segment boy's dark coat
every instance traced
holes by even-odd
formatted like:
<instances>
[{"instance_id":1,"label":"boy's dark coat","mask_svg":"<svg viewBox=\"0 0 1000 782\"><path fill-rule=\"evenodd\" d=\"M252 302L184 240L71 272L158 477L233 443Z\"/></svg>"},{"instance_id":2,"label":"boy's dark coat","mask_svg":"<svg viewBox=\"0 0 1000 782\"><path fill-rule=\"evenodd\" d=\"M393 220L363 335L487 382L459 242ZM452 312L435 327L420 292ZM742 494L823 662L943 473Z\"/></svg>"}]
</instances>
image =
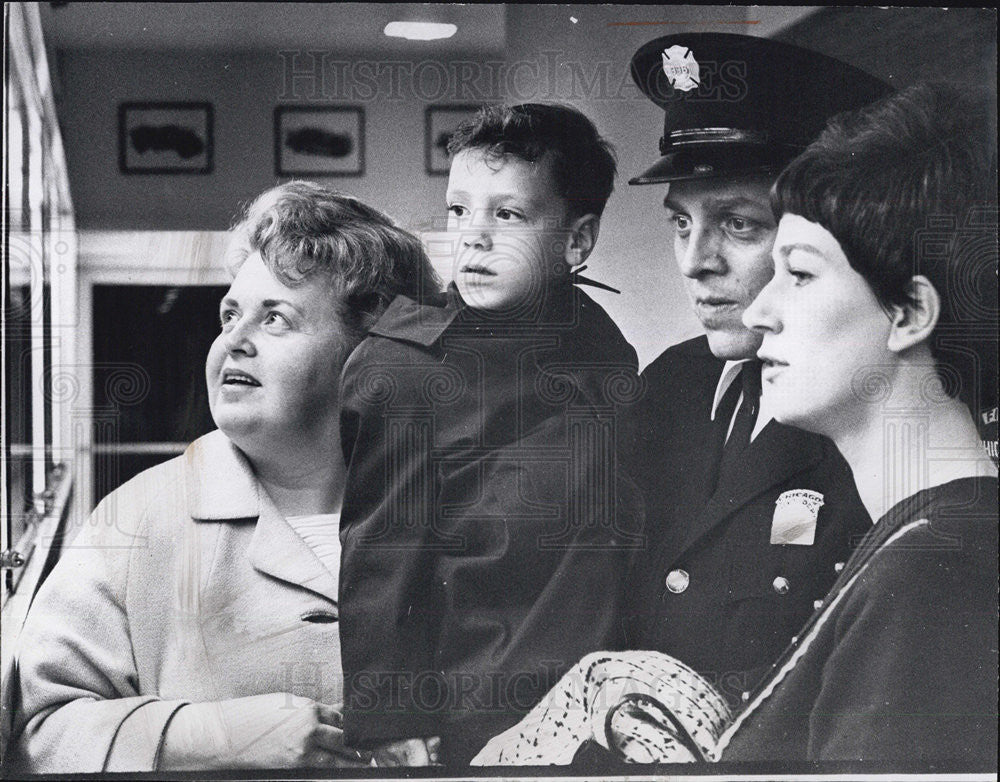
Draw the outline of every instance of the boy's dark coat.
<instances>
[{"instance_id":1,"label":"boy's dark coat","mask_svg":"<svg viewBox=\"0 0 1000 782\"><path fill-rule=\"evenodd\" d=\"M567 285L561 296L512 321L464 307L454 294L440 307L398 297L348 361L341 382L342 440L349 466L341 534L344 547L340 591L346 701L345 724L347 743L363 747L405 737L443 735L445 761L466 762L491 736L516 722L582 654L613 645L618 628L619 599L641 516L628 482L615 476L615 438L621 406L638 395L637 355L605 312L578 289Z\"/></svg>"}]
</instances>

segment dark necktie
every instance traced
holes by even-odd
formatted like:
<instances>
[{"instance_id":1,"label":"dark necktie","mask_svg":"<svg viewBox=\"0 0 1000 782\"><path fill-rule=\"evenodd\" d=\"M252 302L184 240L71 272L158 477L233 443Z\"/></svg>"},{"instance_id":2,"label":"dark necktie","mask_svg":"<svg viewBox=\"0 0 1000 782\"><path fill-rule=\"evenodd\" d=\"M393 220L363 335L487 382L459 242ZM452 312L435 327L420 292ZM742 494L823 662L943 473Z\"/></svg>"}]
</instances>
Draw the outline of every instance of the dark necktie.
<instances>
[{"instance_id":1,"label":"dark necktie","mask_svg":"<svg viewBox=\"0 0 1000 782\"><path fill-rule=\"evenodd\" d=\"M732 430L724 447L718 473L720 484L744 463L746 449L749 445L759 410L761 391L761 362L755 359L744 363L740 373L743 398L733 423ZM728 421L723 419L720 423L723 427L728 427Z\"/></svg>"}]
</instances>

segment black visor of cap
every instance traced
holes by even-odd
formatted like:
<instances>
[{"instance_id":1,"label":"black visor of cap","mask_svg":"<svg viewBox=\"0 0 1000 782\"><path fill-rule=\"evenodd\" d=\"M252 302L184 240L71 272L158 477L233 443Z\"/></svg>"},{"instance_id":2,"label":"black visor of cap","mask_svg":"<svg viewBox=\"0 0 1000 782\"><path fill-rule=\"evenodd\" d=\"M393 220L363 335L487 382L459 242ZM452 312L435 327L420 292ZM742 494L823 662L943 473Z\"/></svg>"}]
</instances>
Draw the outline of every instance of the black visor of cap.
<instances>
[{"instance_id":1,"label":"black visor of cap","mask_svg":"<svg viewBox=\"0 0 1000 782\"><path fill-rule=\"evenodd\" d=\"M661 159L641 175L630 180L630 184L644 184L778 170L816 138L829 118L840 112L860 108L893 91L889 85L838 60L789 44L750 36L716 33L694 33L665 36L649 42L634 55L631 65L633 79L646 96L664 110L663 134L659 140Z\"/></svg>"},{"instance_id":2,"label":"black visor of cap","mask_svg":"<svg viewBox=\"0 0 1000 782\"><path fill-rule=\"evenodd\" d=\"M729 143L715 148L704 143L689 149L677 149L668 153L642 174L629 180L630 185L650 184L693 179L748 175L756 173L777 173L800 152L802 148L782 145L762 145Z\"/></svg>"}]
</instances>

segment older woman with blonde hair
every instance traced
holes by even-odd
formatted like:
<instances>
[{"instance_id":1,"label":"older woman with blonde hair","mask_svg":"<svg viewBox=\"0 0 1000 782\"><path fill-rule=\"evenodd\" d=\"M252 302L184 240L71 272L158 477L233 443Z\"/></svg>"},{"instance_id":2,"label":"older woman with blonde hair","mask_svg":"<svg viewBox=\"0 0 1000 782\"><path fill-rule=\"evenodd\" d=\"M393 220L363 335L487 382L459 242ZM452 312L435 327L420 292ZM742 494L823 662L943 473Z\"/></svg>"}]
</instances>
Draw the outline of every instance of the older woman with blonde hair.
<instances>
[{"instance_id":1,"label":"older woman with blonde hair","mask_svg":"<svg viewBox=\"0 0 1000 782\"><path fill-rule=\"evenodd\" d=\"M104 500L38 592L20 637L16 663L12 768L37 773L312 767L367 764L368 758L344 746L338 706L342 693L338 629L339 514L345 469L339 438L338 375L348 355L396 294L420 297L424 287L438 288L420 241L362 202L307 182L292 182L267 191L252 204L233 233L233 281L220 306L221 331L207 355L206 374L212 415L218 429L194 441L182 456L143 472Z\"/></svg>"}]
</instances>

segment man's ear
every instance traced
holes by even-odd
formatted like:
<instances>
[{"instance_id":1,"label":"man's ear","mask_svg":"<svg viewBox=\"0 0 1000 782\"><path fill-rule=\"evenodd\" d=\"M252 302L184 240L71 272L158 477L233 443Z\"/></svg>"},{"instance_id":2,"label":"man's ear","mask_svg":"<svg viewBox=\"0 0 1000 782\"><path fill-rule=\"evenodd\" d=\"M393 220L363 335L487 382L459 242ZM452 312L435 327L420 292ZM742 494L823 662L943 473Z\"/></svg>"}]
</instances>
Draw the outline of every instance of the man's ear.
<instances>
[{"instance_id":1,"label":"man's ear","mask_svg":"<svg viewBox=\"0 0 1000 782\"><path fill-rule=\"evenodd\" d=\"M887 344L889 350L899 353L929 339L940 317L941 305L940 295L929 280L924 275L916 275L910 281L909 291L912 303L893 307L892 322Z\"/></svg>"},{"instance_id":2,"label":"man's ear","mask_svg":"<svg viewBox=\"0 0 1000 782\"><path fill-rule=\"evenodd\" d=\"M591 253L596 243L600 228L600 217L591 213L577 218L570 227L564 254L565 260L569 268L581 265Z\"/></svg>"}]
</instances>

